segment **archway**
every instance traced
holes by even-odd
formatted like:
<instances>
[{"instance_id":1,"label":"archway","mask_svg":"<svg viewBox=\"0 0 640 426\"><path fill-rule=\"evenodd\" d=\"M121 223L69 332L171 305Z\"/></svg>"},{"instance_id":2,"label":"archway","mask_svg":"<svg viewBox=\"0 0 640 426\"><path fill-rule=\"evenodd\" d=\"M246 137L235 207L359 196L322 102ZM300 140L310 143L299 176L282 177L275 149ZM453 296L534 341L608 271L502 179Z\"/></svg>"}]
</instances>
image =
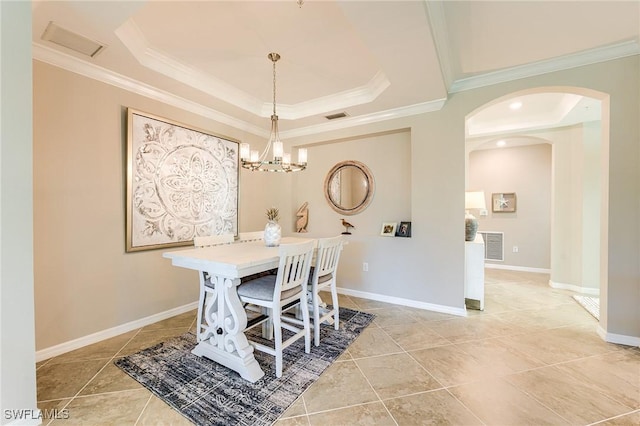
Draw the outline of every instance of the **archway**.
<instances>
[{"instance_id":1,"label":"archway","mask_svg":"<svg viewBox=\"0 0 640 426\"><path fill-rule=\"evenodd\" d=\"M606 311L608 251L608 199L609 101L607 94L587 89L572 87L540 87L505 95L481 106L467 115L465 122L466 147L465 162L467 190L479 190L469 179L469 160L472 152L482 149L500 149L494 145L499 141L510 147L547 143L551 145L552 177L551 192L549 262L547 267L550 274L550 286L601 296L600 322L606 321ZM519 265L522 270L545 270L538 265L530 267ZM491 194L484 194L489 201ZM517 214L511 217L517 221Z\"/></svg>"}]
</instances>

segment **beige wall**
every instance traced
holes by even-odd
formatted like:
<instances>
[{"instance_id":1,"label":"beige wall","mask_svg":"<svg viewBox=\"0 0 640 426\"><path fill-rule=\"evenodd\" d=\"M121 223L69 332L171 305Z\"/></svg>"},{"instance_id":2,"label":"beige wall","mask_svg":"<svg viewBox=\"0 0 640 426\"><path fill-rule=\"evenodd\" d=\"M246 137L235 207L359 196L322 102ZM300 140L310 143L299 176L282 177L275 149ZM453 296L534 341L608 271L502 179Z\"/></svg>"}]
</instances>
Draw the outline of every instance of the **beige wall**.
<instances>
[{"instance_id":1,"label":"beige wall","mask_svg":"<svg viewBox=\"0 0 640 426\"><path fill-rule=\"evenodd\" d=\"M504 262L489 261L485 263L546 270L550 269L551 205L551 146L545 143L529 146L472 151L469 156L468 185L469 190L484 190L488 216L481 216L475 213L479 223L479 231L492 232L504 232ZM491 206L491 193L515 192L517 198L516 213L493 213ZM518 246L518 252L513 252L513 246Z\"/></svg>"},{"instance_id":2,"label":"beige wall","mask_svg":"<svg viewBox=\"0 0 640 426\"><path fill-rule=\"evenodd\" d=\"M197 300L197 273L170 266L170 261L162 258L162 249L125 254L126 107L131 107L234 138L252 141L248 135L198 116L45 64L34 60L34 197L36 342L38 350L46 348L189 304ZM264 209L270 201L281 199L289 203L288 191L280 188L282 182L269 175L254 176L249 173L241 173L240 230L253 230L254 226L264 227Z\"/></svg>"},{"instance_id":3,"label":"beige wall","mask_svg":"<svg viewBox=\"0 0 640 426\"><path fill-rule=\"evenodd\" d=\"M355 226L350 236L346 237L347 245L344 250L339 270L338 287L398 297L402 294L411 294L412 283L404 277L404 270L412 269L403 263L394 252L407 250L411 242L403 238L391 238L379 236L382 222L411 221L411 134L406 130L388 134L370 135L342 140L332 141L309 147L310 164L306 172L293 175L293 206L295 210L305 202L309 202L309 218L308 235L316 237L336 235L344 231L341 221L342 217ZM369 207L357 215L345 216L331 209L324 195L323 184L327 174L335 164L348 160L358 160L370 169L375 181L375 194ZM369 272L363 271L363 262L369 263ZM395 262L396 268L389 268L389 262ZM404 291L397 290L405 285Z\"/></svg>"},{"instance_id":4,"label":"beige wall","mask_svg":"<svg viewBox=\"0 0 640 426\"><path fill-rule=\"evenodd\" d=\"M452 94L442 110L414 117L389 121L296 139L295 143L303 144L410 127L411 131L412 171L412 218L414 229L419 229L411 240L409 254L403 252L394 257L412 269L407 275L424 300L456 307L462 298L463 220L465 176L464 123L465 117L491 101L518 92L554 90L574 92L593 97L602 95L604 144L602 159L602 177L603 195L600 218L604 228L597 230L603 249L600 268L601 298L601 330L606 339L622 341L630 336L634 339L640 338L640 261L640 226L637 219L640 215L640 134L638 120L640 115L639 60L637 56L629 57Z\"/></svg>"},{"instance_id":5,"label":"beige wall","mask_svg":"<svg viewBox=\"0 0 640 426\"><path fill-rule=\"evenodd\" d=\"M585 147L583 126L579 125L562 131L553 132L550 137L553 142L553 188L554 200L552 212L552 242L551 249L552 255L551 282L557 287L577 289L582 287L583 269L586 254L593 253L599 258L599 244L596 240L591 242L597 247L586 247L584 243L585 193L585 175L589 173L589 168L585 161ZM600 222L594 224L594 231L600 227ZM599 203L591 207L598 211ZM600 172L600 168L598 164L594 173ZM594 238L598 236L598 232L593 232ZM594 248L593 252L584 249Z\"/></svg>"},{"instance_id":6,"label":"beige wall","mask_svg":"<svg viewBox=\"0 0 640 426\"><path fill-rule=\"evenodd\" d=\"M42 349L196 301L196 274L172 267L159 251L124 254L124 107L129 106L255 144L258 138L192 114L40 63L34 62L34 208L37 349ZM610 174L605 184L609 190L608 227L608 268L603 269L610 295L604 301L602 326L607 333L640 337L639 241L638 218L640 207L640 154L638 150L638 56L453 94L441 111L287 140L294 145L308 145L348 139L353 141L337 144L333 148L368 142L369 135L392 133L391 140L410 134L410 219L413 223L413 236L409 239L375 237L382 220L407 220L405 208L377 212L376 208L349 219L365 234L354 234L352 246L358 262L342 272L347 290L397 298L437 309L463 310L465 148L464 125L465 116L490 101L513 92L541 86L581 86L611 94L611 125ZM240 231L263 228L265 207L279 206L283 213L282 224L291 231L303 194L317 194L321 181L303 183L303 177L242 173L240 188ZM310 230L319 233L317 218L327 218L322 224L332 235L342 230L335 215L321 213L326 206L314 202L311 207ZM393 204L393 195L377 191L374 202ZM360 259L370 261L369 277L363 275ZM329 155L345 155L328 149L326 161L329 166ZM322 177L328 169L317 170ZM387 185L377 178L376 185ZM373 173L380 177L377 165Z\"/></svg>"},{"instance_id":7,"label":"beige wall","mask_svg":"<svg viewBox=\"0 0 640 426\"><path fill-rule=\"evenodd\" d=\"M582 215L582 275L581 286L592 291L593 293L598 294L600 285L600 264L599 260L602 249L598 231L601 218L599 207L603 200L601 179L602 167L602 152L603 146L601 138L602 129L600 121L583 124L583 163L584 167L583 184Z\"/></svg>"},{"instance_id":8,"label":"beige wall","mask_svg":"<svg viewBox=\"0 0 640 426\"><path fill-rule=\"evenodd\" d=\"M380 166L373 166L377 187L382 186L383 190L377 190L374 201L378 206L348 219L355 225L364 224L349 239L350 243L341 262L339 282L344 291L370 293L372 298L378 295L399 299L400 303L454 313L464 313L464 114L460 115L459 105L452 101L442 111L319 134L290 140L293 145L313 145L330 141L367 141L370 135L389 133L406 133L406 129L410 129L410 215L412 223L412 238L387 238L377 236L382 222L407 220L397 204L397 190L387 191L379 175ZM297 187L301 193L319 190L322 180ZM365 151L352 158L337 152L335 159L360 159L369 154ZM394 150L386 152L386 162L393 162ZM362 272L362 261L369 262L369 273ZM322 179L332 164L328 163L319 175ZM329 223L338 222L339 215L334 214ZM376 161L384 160L378 151Z\"/></svg>"},{"instance_id":9,"label":"beige wall","mask_svg":"<svg viewBox=\"0 0 640 426\"><path fill-rule=\"evenodd\" d=\"M599 84L592 83L597 89L611 94L610 100L610 116L608 166L608 178L605 183L608 189L608 210L602 213L602 217L608 224L607 252L608 264L601 267L601 274L606 276L607 287L601 293L601 326L610 333L625 336L640 336L640 220L640 132L640 54L636 56L616 61L610 67L606 63L594 65L595 72L590 72L589 77L597 75ZM580 78L576 77L579 84L586 76Z\"/></svg>"}]
</instances>

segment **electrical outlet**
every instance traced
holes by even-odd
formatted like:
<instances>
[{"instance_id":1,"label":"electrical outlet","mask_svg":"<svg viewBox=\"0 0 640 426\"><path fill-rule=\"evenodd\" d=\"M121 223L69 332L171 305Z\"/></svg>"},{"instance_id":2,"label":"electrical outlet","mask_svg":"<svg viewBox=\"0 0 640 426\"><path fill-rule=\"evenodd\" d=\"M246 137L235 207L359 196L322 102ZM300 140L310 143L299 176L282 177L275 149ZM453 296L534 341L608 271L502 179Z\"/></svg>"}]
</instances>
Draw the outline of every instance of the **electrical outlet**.
<instances>
[{"instance_id":1,"label":"electrical outlet","mask_svg":"<svg viewBox=\"0 0 640 426\"><path fill-rule=\"evenodd\" d=\"M365 262L363 264L363 270L364 272L368 272L369 269L368 264L369 263Z\"/></svg>"},{"instance_id":2,"label":"electrical outlet","mask_svg":"<svg viewBox=\"0 0 640 426\"><path fill-rule=\"evenodd\" d=\"M513 253L518 253L519 251L519 247L517 246L513 246L513 250L512 248Z\"/></svg>"}]
</instances>

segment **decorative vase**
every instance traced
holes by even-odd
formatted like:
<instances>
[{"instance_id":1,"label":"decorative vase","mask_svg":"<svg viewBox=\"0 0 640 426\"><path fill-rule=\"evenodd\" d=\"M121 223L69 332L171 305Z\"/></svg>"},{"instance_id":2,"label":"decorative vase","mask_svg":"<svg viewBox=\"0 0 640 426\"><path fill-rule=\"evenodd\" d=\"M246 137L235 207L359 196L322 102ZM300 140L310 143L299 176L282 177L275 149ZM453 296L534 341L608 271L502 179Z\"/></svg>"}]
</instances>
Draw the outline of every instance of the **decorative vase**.
<instances>
[{"instance_id":1,"label":"decorative vase","mask_svg":"<svg viewBox=\"0 0 640 426\"><path fill-rule=\"evenodd\" d=\"M474 216L469 213L465 213L465 241L474 241L477 233L478 227L478 220Z\"/></svg>"},{"instance_id":2,"label":"decorative vase","mask_svg":"<svg viewBox=\"0 0 640 426\"><path fill-rule=\"evenodd\" d=\"M264 234L264 239L266 247L274 247L279 246L281 239L281 227L278 222L271 220L266 223Z\"/></svg>"}]
</instances>

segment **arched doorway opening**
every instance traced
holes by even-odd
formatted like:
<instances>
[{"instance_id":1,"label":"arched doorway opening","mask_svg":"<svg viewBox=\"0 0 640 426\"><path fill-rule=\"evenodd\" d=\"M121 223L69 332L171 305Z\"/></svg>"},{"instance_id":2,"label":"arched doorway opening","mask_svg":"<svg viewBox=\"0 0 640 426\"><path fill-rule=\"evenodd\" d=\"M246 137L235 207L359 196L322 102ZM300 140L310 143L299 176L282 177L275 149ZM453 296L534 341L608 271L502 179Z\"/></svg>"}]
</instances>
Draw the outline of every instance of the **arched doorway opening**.
<instances>
[{"instance_id":1,"label":"arched doorway opening","mask_svg":"<svg viewBox=\"0 0 640 426\"><path fill-rule=\"evenodd\" d=\"M486 262L489 267L549 273L551 286L601 298L600 321L606 323L607 272L608 260L608 204L609 102L607 94L577 87L540 87L506 95L481 106L467 115L465 122L466 147L465 151L466 191L484 190L488 208L484 221L494 229L504 227L504 260ZM512 192L514 184L519 187L518 204L522 209L507 215L493 214L491 207L491 194L497 192ZM504 153L510 148L512 154L518 152L520 161L510 175L519 179L507 178L499 172L512 166L513 158ZM488 179L477 179L479 157L485 162L479 170L492 170ZM545 208L545 196L549 198L547 213L542 212ZM547 168L550 174L548 185L544 175ZM502 154L486 155L490 151ZM519 250L522 245L527 247L526 251ZM536 250L529 250L529 242ZM479 225L482 231L482 215ZM493 168L487 166L492 160Z\"/></svg>"}]
</instances>

